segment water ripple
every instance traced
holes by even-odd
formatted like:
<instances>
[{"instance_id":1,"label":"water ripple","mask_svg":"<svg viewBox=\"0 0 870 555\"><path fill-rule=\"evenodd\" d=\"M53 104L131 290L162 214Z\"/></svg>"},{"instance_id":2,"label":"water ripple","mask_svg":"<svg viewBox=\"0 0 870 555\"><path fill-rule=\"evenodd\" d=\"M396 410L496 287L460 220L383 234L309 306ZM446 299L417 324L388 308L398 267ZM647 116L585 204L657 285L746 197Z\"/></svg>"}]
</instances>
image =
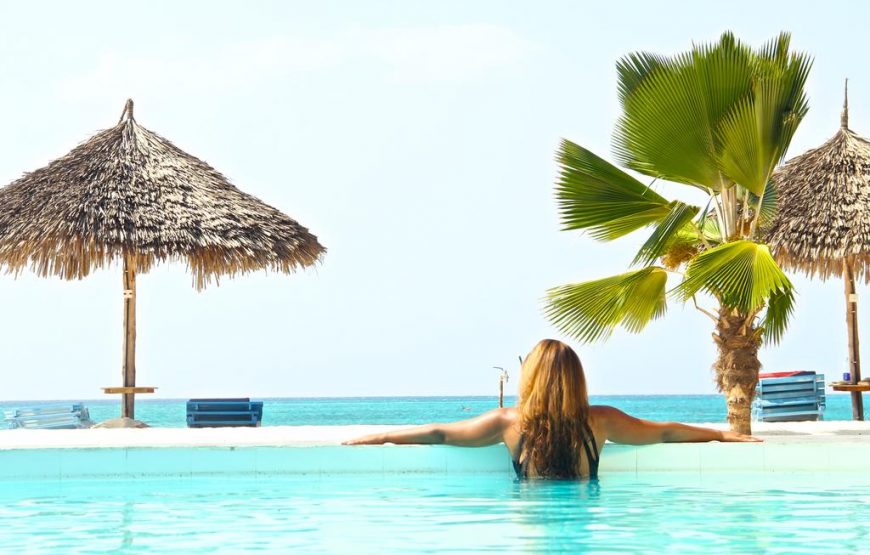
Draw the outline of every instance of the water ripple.
<instances>
[{"instance_id":1,"label":"water ripple","mask_svg":"<svg viewBox=\"0 0 870 555\"><path fill-rule=\"evenodd\" d=\"M600 483L566 482L516 482L502 475L446 476L423 475L288 477L230 477L177 480L86 480L63 482L60 487L36 482L5 482L0 491L0 553L133 553L210 552L220 553L305 551L370 553L391 552L522 552L653 553L675 551L693 553L854 553L868 548L870 536L870 479L855 476L813 477L806 475L723 475L701 479L698 475L666 474L640 477L606 476Z\"/></svg>"}]
</instances>

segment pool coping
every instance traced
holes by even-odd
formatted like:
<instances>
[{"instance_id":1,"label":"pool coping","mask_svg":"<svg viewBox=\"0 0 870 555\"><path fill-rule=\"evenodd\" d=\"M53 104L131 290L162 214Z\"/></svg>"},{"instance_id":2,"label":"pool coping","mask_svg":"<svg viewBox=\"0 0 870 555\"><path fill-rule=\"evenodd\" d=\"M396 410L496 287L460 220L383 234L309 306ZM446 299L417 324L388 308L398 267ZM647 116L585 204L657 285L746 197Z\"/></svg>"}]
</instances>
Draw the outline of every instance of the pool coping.
<instances>
[{"instance_id":1,"label":"pool coping","mask_svg":"<svg viewBox=\"0 0 870 555\"><path fill-rule=\"evenodd\" d=\"M157 478L192 478L206 476L237 476L267 479L271 476L302 476L423 474L430 475L498 474L513 480L513 472L508 454L503 445L472 449L446 446L404 446L386 445L349 447L337 445L296 445L279 447L259 446L229 447L145 447L18 449L0 451L0 484L9 481ZM601 455L600 475L617 474L638 476L654 473L691 474L700 477L731 474L811 473L817 475L850 475L867 479L870 468L870 443L831 442L823 443L758 443L663 444L642 446L608 445Z\"/></svg>"},{"instance_id":2,"label":"pool coping","mask_svg":"<svg viewBox=\"0 0 870 555\"><path fill-rule=\"evenodd\" d=\"M404 425L353 425L349 426L270 426L255 428L199 428L90 429L72 430L0 430L0 451L14 449L113 448L149 447L278 447L339 445L342 441L362 435L404 428ZM755 434L768 443L808 443L833 442L870 443L870 422L846 421L826 421L822 422L756 423L752 427ZM717 429L727 429L727 424L700 424Z\"/></svg>"},{"instance_id":3,"label":"pool coping","mask_svg":"<svg viewBox=\"0 0 870 555\"><path fill-rule=\"evenodd\" d=\"M443 446L341 446L339 442L360 435L404 426L299 426L251 428L173 429L0 430L0 482L11 480L57 480L109 478L225 476L236 475L257 476L286 475L325 476L335 474L376 474L417 473L428 474L497 473L512 477L509 457L503 445L474 449ZM870 467L870 422L820 422L755 425L756 433L766 441L759 443L721 443L665 444L637 446L607 444L601 458L601 474L618 472L638 475L654 472L689 472L700 476L724 473L845 473L866 475Z\"/></svg>"}]
</instances>

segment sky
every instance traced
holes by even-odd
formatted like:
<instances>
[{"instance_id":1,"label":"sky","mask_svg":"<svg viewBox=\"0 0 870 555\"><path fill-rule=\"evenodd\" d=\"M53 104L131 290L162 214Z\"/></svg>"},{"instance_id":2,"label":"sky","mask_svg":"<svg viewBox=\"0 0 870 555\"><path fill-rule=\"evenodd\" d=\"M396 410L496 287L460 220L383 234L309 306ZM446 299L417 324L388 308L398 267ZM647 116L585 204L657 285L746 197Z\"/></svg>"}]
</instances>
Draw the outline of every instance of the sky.
<instances>
[{"instance_id":1,"label":"sky","mask_svg":"<svg viewBox=\"0 0 870 555\"><path fill-rule=\"evenodd\" d=\"M96 131L115 125L128 96L136 101L136 121L217 168L243 190L281 209L312 231L329 250L319 266L290 276L257 272L196 293L183 264L166 264L138 278L137 384L158 386L157 398L223 395L256 397L496 394L499 365L511 374L506 392L515 393L519 357L545 336L568 340L581 354L591 394L713 393L713 322L693 308L670 302L668 314L637 335L617 331L607 342L585 346L564 338L542 315L542 299L548 287L622 273L645 238L641 232L613 243L600 243L581 233L560 231L553 194L556 146L563 136L613 161L611 137L619 111L614 63L622 56L639 49L672 55L731 30L744 42L758 46L783 30L793 33L792 46L815 57L807 88L811 108L793 140L788 158L823 143L838 130L844 77L850 80L850 128L870 135L870 85L864 40L870 8L861 2L659 2L351 1L339 2L0 2L0 185L63 155ZM122 285L117 264L76 282L0 273L0 400L101 398L100 388L121 383ZM785 340L760 352L764 370L813 369L834 377L846 369L846 342L843 284L792 276L799 294L796 311ZM860 341L870 345L870 303L859 304ZM700 202L685 186L662 184L660 194Z\"/></svg>"}]
</instances>

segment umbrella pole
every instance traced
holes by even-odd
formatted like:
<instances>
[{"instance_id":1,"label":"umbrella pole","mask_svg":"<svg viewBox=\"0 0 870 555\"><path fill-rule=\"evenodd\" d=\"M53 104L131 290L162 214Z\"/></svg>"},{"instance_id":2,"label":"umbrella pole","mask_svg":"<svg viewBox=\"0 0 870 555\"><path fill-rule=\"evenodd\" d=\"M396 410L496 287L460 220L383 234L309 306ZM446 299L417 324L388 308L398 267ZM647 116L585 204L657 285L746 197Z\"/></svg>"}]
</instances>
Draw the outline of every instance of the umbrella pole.
<instances>
[{"instance_id":1,"label":"umbrella pole","mask_svg":"<svg viewBox=\"0 0 870 555\"><path fill-rule=\"evenodd\" d=\"M843 272L845 284L845 292L847 308L847 320L849 355L850 382L854 384L861 380L859 344L857 317L857 297L851 260L847 259L843 264ZM864 416L862 392L851 391L853 420L864 420Z\"/></svg>"},{"instance_id":2,"label":"umbrella pole","mask_svg":"<svg viewBox=\"0 0 870 555\"><path fill-rule=\"evenodd\" d=\"M135 359L136 325L136 259L134 254L124 253L123 279L124 291L124 327L123 348L124 354L122 376L124 387L135 387L136 378ZM134 393L123 393L122 398L122 417L134 419Z\"/></svg>"}]
</instances>

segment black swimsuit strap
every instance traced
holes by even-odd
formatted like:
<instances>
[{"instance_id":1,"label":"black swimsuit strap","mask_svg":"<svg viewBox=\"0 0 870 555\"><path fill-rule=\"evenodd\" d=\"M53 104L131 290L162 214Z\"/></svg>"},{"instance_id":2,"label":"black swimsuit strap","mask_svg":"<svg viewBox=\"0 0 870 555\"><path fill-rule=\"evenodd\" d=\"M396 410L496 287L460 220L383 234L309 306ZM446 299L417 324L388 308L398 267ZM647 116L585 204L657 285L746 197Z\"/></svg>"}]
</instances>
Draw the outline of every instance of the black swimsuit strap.
<instances>
[{"instance_id":1,"label":"black swimsuit strap","mask_svg":"<svg viewBox=\"0 0 870 555\"><path fill-rule=\"evenodd\" d=\"M597 479L599 460L599 454L596 441L593 433L587 422L584 422L585 436L583 439L583 446L586 453L588 462L590 475L589 476L590 479ZM591 450L589 445L591 442Z\"/></svg>"},{"instance_id":2,"label":"black swimsuit strap","mask_svg":"<svg viewBox=\"0 0 870 555\"><path fill-rule=\"evenodd\" d=\"M518 478L523 478L527 477L527 459L520 462L520 458L522 458L522 454L524 443L524 437L521 433L519 440L518 447L517 458L512 460L513 466L516 474Z\"/></svg>"},{"instance_id":3,"label":"black swimsuit strap","mask_svg":"<svg viewBox=\"0 0 870 555\"><path fill-rule=\"evenodd\" d=\"M599 453L595 437L588 423L584 423L584 437L581 438L584 450L587 458L589 469L589 479L598 479ZM524 478L528 476L527 470L528 464L527 458L521 461L523 454L524 436L520 435L518 447L517 458L512 460L513 467L518 478Z\"/></svg>"},{"instance_id":4,"label":"black swimsuit strap","mask_svg":"<svg viewBox=\"0 0 870 555\"><path fill-rule=\"evenodd\" d=\"M597 443L593 432L590 426L586 422L585 426L588 440L591 442L592 448L594 453L594 457L597 463L599 457L599 452L597 447Z\"/></svg>"}]
</instances>

